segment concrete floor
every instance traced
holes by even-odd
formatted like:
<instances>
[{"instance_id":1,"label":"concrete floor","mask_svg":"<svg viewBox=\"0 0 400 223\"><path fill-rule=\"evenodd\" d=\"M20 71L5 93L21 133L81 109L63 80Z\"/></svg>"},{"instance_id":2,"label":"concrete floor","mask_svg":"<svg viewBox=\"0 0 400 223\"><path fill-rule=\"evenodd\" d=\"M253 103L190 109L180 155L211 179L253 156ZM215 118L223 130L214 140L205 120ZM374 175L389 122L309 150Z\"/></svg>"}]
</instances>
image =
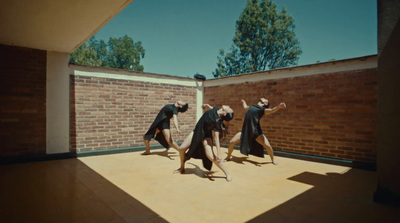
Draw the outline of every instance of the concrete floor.
<instances>
[{"instance_id":1,"label":"concrete floor","mask_svg":"<svg viewBox=\"0 0 400 223\"><path fill-rule=\"evenodd\" d=\"M153 151L152 155L142 156L140 152L125 153L40 162L6 165L0 166L0 222L186 222L353 222L398 222L400 218L400 208L374 203L371 198L376 187L376 172L340 166L280 157L276 157L278 165L271 164L269 158L246 157L234 150L234 159L225 165L233 175L233 182L227 182L222 173L215 165L210 173L202 167L201 160L192 159L187 162L186 174L172 174L179 165L178 153L171 149L168 154L162 149Z\"/></svg>"}]
</instances>

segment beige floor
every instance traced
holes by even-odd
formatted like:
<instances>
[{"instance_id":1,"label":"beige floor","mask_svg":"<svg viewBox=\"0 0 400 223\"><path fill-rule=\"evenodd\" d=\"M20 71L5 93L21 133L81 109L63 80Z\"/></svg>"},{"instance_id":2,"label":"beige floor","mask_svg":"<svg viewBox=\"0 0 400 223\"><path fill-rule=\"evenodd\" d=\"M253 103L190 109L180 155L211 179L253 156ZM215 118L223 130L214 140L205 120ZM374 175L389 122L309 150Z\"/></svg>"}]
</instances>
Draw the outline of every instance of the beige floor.
<instances>
[{"instance_id":1,"label":"beige floor","mask_svg":"<svg viewBox=\"0 0 400 223\"><path fill-rule=\"evenodd\" d=\"M87 157L81 158L0 166L0 222L221 222L387 222L397 222L400 218L400 209L372 202L372 196L376 186L376 172L281 157L277 157L278 165L271 164L269 158L245 157L234 151L234 160L225 164L233 176L233 182L227 182L222 172L214 166L212 172L205 171L200 160L191 159L186 163L187 170L185 174L172 174L179 164L179 159L176 152L171 150L167 156L164 150L154 150L153 155L142 156L137 152Z\"/></svg>"}]
</instances>

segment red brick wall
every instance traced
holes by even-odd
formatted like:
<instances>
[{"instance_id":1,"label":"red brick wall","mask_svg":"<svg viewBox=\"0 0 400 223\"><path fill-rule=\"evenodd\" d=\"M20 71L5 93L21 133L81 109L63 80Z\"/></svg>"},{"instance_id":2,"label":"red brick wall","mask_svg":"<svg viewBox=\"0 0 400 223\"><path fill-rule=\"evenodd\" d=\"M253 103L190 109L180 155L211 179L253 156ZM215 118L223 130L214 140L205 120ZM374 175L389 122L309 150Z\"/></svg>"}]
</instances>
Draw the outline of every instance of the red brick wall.
<instances>
[{"instance_id":1,"label":"red brick wall","mask_svg":"<svg viewBox=\"0 0 400 223\"><path fill-rule=\"evenodd\" d=\"M176 141L183 141L184 137L193 130L196 120L196 112L194 108L196 103L196 88L192 87L125 80L80 76L71 76L71 150L79 152L83 151L130 147L143 146L143 136L154 120L159 111L164 105L173 103L177 100L182 100L189 103L189 110L184 113L179 113L178 120L182 134L178 136L171 119L171 131ZM156 141L152 140L152 144L158 144Z\"/></svg>"},{"instance_id":2,"label":"red brick wall","mask_svg":"<svg viewBox=\"0 0 400 223\"><path fill-rule=\"evenodd\" d=\"M282 102L286 102L288 108L264 117L261 122L264 133L270 141L274 150L291 152L357 161L376 163L377 133L377 98L378 94L377 79L377 69L362 70L315 75L291 78L287 78L218 86L214 87L206 87L204 91L204 102L214 105L228 104L235 110L235 119L231 121L229 139L237 132L241 131L245 111L242 107L240 99L245 99L248 105L256 104L260 97L269 98L272 108Z\"/></svg>"},{"instance_id":3,"label":"red brick wall","mask_svg":"<svg viewBox=\"0 0 400 223\"><path fill-rule=\"evenodd\" d=\"M1 126L0 131L0 157L30 155L45 154L46 150L46 59L47 52L45 51L10 46L0 45L0 69L1 73L0 78L0 122Z\"/></svg>"}]
</instances>

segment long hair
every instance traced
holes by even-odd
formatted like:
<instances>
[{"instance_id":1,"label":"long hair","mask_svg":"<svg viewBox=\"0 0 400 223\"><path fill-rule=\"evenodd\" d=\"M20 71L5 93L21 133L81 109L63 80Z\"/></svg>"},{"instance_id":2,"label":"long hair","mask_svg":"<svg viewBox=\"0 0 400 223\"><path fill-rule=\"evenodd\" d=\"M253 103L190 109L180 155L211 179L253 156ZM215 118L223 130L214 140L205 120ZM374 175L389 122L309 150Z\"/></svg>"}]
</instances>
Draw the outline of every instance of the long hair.
<instances>
[{"instance_id":1,"label":"long hair","mask_svg":"<svg viewBox=\"0 0 400 223\"><path fill-rule=\"evenodd\" d=\"M178 108L178 112L184 113L185 112L188 110L188 103L187 103L180 108Z\"/></svg>"},{"instance_id":2,"label":"long hair","mask_svg":"<svg viewBox=\"0 0 400 223\"><path fill-rule=\"evenodd\" d=\"M220 135L219 135L222 141L225 138L228 133L229 120L230 122L233 119L234 115L234 113L227 113L226 115L221 117L218 122L221 130ZM225 120L226 124L225 126L224 122Z\"/></svg>"},{"instance_id":3,"label":"long hair","mask_svg":"<svg viewBox=\"0 0 400 223\"><path fill-rule=\"evenodd\" d=\"M218 124L221 130L219 133L219 136L221 140L220 141L224 140L229 133L228 129L229 131L229 122L224 123L224 120L220 119L219 118Z\"/></svg>"}]
</instances>

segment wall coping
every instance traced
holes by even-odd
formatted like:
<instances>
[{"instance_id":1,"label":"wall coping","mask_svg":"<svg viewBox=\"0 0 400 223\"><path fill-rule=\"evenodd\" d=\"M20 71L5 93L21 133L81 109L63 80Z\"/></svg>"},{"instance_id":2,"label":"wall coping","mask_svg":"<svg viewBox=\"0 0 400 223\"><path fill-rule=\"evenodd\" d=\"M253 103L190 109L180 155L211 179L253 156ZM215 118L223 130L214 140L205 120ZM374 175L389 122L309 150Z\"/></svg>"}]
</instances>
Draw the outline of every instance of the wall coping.
<instances>
[{"instance_id":1,"label":"wall coping","mask_svg":"<svg viewBox=\"0 0 400 223\"><path fill-rule=\"evenodd\" d=\"M377 68L378 64L378 55L370 55L361 57L313 64L275 69L271 70L226 77L202 81L197 79L161 74L125 70L121 69L70 64L69 65L74 75L79 76L85 76L125 80L130 80L166 84L185 86L195 87L199 88L242 83L249 82L254 82L275 79L289 78L339 72L356 70Z\"/></svg>"},{"instance_id":2,"label":"wall coping","mask_svg":"<svg viewBox=\"0 0 400 223\"><path fill-rule=\"evenodd\" d=\"M371 55L367 56L355 58L314 64L292 67L284 68L252 73L238 75L208 80L204 82L204 87L210 87L217 86L250 82L254 82L275 79L289 78L322 74L333 73L339 72L356 70L378 68L378 59L377 55Z\"/></svg>"},{"instance_id":3,"label":"wall coping","mask_svg":"<svg viewBox=\"0 0 400 223\"><path fill-rule=\"evenodd\" d=\"M78 76L82 76L93 77L114 79L123 80L128 80L145 82L165 84L184 86L195 87L201 87L203 81L198 80L193 78L189 78L167 75L142 72L125 70L121 69L117 69L102 67L96 67L80 65L70 64L70 68L72 69L73 75Z\"/></svg>"}]
</instances>

